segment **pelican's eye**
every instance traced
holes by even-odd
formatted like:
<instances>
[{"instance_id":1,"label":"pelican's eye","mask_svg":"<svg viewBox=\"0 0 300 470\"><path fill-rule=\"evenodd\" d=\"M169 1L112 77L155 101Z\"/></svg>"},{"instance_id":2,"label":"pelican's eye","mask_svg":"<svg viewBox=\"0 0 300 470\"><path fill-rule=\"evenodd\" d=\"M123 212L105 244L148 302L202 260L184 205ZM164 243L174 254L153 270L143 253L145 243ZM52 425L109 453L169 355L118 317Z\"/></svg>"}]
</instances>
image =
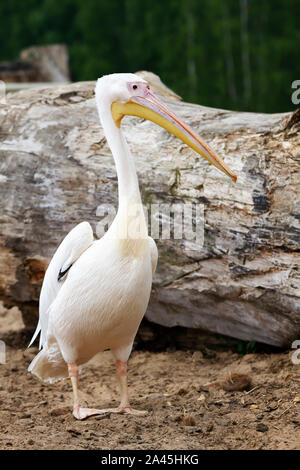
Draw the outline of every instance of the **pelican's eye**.
<instances>
[{"instance_id":1,"label":"pelican's eye","mask_svg":"<svg viewBox=\"0 0 300 470\"><path fill-rule=\"evenodd\" d=\"M127 82L127 87L132 96L146 97L149 92L149 86L147 83L141 82L129 82L128 84Z\"/></svg>"}]
</instances>

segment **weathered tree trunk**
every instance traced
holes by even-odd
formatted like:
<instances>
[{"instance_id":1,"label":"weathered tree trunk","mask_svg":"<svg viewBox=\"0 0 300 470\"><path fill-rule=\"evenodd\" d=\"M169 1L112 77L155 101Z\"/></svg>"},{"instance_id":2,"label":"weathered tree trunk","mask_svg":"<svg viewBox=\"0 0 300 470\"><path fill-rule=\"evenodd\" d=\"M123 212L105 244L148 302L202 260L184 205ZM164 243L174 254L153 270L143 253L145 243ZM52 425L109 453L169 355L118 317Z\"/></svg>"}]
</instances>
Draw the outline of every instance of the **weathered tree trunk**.
<instances>
[{"instance_id":1,"label":"weathered tree trunk","mask_svg":"<svg viewBox=\"0 0 300 470\"><path fill-rule=\"evenodd\" d=\"M41 46L33 46L21 51L19 60L7 62L0 62L0 79L7 83L46 82L68 83L70 79L69 67L68 50L67 46L63 44L53 44L55 45Z\"/></svg>"},{"instance_id":2,"label":"weathered tree trunk","mask_svg":"<svg viewBox=\"0 0 300 470\"><path fill-rule=\"evenodd\" d=\"M150 320L166 326L180 325L204 329L247 340L256 340L275 345L288 345L300 335L300 258L299 254L300 228L299 112L269 115L219 110L181 102L168 90L165 96L168 105L198 131L239 176L236 184L208 164L174 137L152 123L136 118L125 118L122 125L131 150L135 154L143 201L148 205L152 203L202 203L205 207L204 247L186 240L158 240L159 263L147 316ZM0 106L0 220L0 299L7 305L18 305L22 310L25 323L30 327L36 322L39 291L45 267L64 235L77 223L87 219L95 229L99 219L99 206L103 204L117 204L117 183L114 163L97 116L93 95L94 83L78 83L45 90L20 92L8 97L6 106ZM157 82L159 90L163 93L163 86Z\"/></svg>"},{"instance_id":3,"label":"weathered tree trunk","mask_svg":"<svg viewBox=\"0 0 300 470\"><path fill-rule=\"evenodd\" d=\"M33 64L39 69L39 81L67 83L70 79L68 47L63 44L53 44L55 45L39 46L32 46L21 51L20 56L21 60L23 60Z\"/></svg>"}]
</instances>

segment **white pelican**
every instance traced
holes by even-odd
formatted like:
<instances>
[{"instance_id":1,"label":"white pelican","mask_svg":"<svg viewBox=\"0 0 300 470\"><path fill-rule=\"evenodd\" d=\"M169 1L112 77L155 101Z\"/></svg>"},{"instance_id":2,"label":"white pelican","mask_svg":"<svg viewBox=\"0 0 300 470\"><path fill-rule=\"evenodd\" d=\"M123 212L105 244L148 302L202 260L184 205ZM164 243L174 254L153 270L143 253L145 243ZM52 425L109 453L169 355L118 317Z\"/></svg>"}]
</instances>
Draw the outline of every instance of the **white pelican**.
<instances>
[{"instance_id":1,"label":"white pelican","mask_svg":"<svg viewBox=\"0 0 300 470\"><path fill-rule=\"evenodd\" d=\"M72 229L59 246L46 271L40 295L39 320L31 345L40 331L40 351L31 363L28 370L45 382L51 383L70 376L73 389L73 415L79 419L106 412L117 412L141 414L145 412L132 409L129 403L127 388L127 363L138 327L145 313L149 300L153 275L156 268L158 254L155 242L148 235L134 162L121 129L121 120L126 115L138 116L155 122L175 135L235 181L236 177L207 145L154 95L146 81L133 74L112 74L98 79L95 90L96 102L101 123L115 161L118 179L119 205L117 214L109 229L101 239L94 241L91 227L88 222L83 222ZM81 407L78 395L78 367L88 361L97 353L109 348L114 356L121 390L121 401L119 407L108 409L91 409Z\"/></svg>"}]
</instances>

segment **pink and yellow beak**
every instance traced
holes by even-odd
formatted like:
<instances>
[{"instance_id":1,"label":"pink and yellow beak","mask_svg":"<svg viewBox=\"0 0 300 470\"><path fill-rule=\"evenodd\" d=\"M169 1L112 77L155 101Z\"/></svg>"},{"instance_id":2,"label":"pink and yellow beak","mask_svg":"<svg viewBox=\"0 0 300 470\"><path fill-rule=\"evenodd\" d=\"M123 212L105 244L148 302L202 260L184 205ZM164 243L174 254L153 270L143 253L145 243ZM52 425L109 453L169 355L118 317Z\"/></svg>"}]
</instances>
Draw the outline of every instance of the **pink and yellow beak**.
<instances>
[{"instance_id":1,"label":"pink and yellow beak","mask_svg":"<svg viewBox=\"0 0 300 470\"><path fill-rule=\"evenodd\" d=\"M163 104L159 100L149 89L145 97L136 96L132 96L129 101L125 103L117 102L112 103L111 109L113 118L117 126L120 127L122 118L126 115L137 116L152 121L168 131L177 137L216 167L236 182L237 177L205 142L186 124Z\"/></svg>"}]
</instances>

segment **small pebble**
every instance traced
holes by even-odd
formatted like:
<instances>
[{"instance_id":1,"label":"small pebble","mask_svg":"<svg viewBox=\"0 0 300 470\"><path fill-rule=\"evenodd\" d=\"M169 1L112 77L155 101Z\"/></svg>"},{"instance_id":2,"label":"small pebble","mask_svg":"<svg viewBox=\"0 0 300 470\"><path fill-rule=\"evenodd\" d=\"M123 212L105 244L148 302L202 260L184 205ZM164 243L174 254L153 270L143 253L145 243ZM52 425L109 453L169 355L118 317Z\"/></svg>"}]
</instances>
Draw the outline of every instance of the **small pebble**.
<instances>
[{"instance_id":1,"label":"small pebble","mask_svg":"<svg viewBox=\"0 0 300 470\"><path fill-rule=\"evenodd\" d=\"M57 409L52 409L50 412L51 416L60 416L66 414L70 412L70 409L68 408L55 408Z\"/></svg>"},{"instance_id":2,"label":"small pebble","mask_svg":"<svg viewBox=\"0 0 300 470\"><path fill-rule=\"evenodd\" d=\"M198 427L193 431L196 433L202 433L202 428Z\"/></svg>"},{"instance_id":3,"label":"small pebble","mask_svg":"<svg viewBox=\"0 0 300 470\"><path fill-rule=\"evenodd\" d=\"M256 430L259 432L267 432L269 428L268 427L268 426L263 423L258 423L256 427Z\"/></svg>"},{"instance_id":4,"label":"small pebble","mask_svg":"<svg viewBox=\"0 0 300 470\"><path fill-rule=\"evenodd\" d=\"M77 430L72 428L68 428L67 431L68 432L74 435L74 436L78 436L81 435L81 432Z\"/></svg>"}]
</instances>

